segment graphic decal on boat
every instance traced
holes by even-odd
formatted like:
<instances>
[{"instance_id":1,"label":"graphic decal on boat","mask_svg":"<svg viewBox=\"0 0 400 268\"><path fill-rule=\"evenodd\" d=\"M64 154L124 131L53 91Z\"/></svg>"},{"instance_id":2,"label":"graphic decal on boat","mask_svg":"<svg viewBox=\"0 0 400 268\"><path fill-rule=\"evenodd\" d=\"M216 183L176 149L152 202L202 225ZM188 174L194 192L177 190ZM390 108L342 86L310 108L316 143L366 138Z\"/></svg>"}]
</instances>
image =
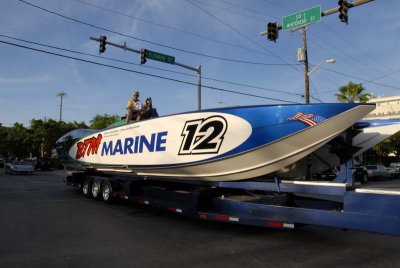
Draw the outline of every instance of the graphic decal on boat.
<instances>
[{"instance_id":1,"label":"graphic decal on boat","mask_svg":"<svg viewBox=\"0 0 400 268\"><path fill-rule=\"evenodd\" d=\"M164 132L153 133L148 137L145 135L141 135L133 137L128 137L124 139L118 139L114 141L112 140L103 143L101 152L101 156L115 155L117 154L121 155L130 154L136 154L146 152L161 152L166 151L166 144L168 132L164 130ZM146 150L143 149L146 148Z\"/></svg>"},{"instance_id":2,"label":"graphic decal on boat","mask_svg":"<svg viewBox=\"0 0 400 268\"><path fill-rule=\"evenodd\" d=\"M302 112L297 112L295 116L288 118L289 121L299 121L309 126L314 126L326 120L326 118L313 114L305 114Z\"/></svg>"},{"instance_id":3,"label":"graphic decal on boat","mask_svg":"<svg viewBox=\"0 0 400 268\"><path fill-rule=\"evenodd\" d=\"M227 128L227 123L226 119L220 116L213 116L208 118L204 119L191 120L186 122L181 135L183 138L179 151L179 155L201 154L217 154L222 144Z\"/></svg>"},{"instance_id":4,"label":"graphic decal on boat","mask_svg":"<svg viewBox=\"0 0 400 268\"><path fill-rule=\"evenodd\" d=\"M102 137L101 133L100 135L99 133L97 137L93 137L83 140L85 141L79 142L77 144L76 159L84 158L86 152L87 156L88 156L91 154L97 154L100 145L101 143Z\"/></svg>"},{"instance_id":5,"label":"graphic decal on boat","mask_svg":"<svg viewBox=\"0 0 400 268\"><path fill-rule=\"evenodd\" d=\"M252 135L252 125L246 120L238 116L225 113L203 112L183 114L169 117L162 117L103 130L98 133L87 136L77 140L68 153L71 158L82 163L86 163L106 165L118 165L153 166L175 165L208 161L221 156L226 157L231 153L239 153L248 148L247 142L254 145Z\"/></svg>"}]
</instances>

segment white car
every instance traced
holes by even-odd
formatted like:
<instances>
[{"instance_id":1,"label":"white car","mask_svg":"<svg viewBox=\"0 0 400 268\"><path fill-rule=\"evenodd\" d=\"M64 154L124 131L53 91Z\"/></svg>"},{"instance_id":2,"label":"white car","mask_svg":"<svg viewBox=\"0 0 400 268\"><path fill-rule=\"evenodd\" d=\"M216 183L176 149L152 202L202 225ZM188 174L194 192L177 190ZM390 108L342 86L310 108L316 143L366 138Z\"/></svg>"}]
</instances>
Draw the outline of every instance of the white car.
<instances>
[{"instance_id":1,"label":"white car","mask_svg":"<svg viewBox=\"0 0 400 268\"><path fill-rule=\"evenodd\" d=\"M32 163L24 161L12 161L14 162L7 163L5 167L5 173L8 174L33 174L34 172L34 166Z\"/></svg>"},{"instance_id":2,"label":"white car","mask_svg":"<svg viewBox=\"0 0 400 268\"><path fill-rule=\"evenodd\" d=\"M365 165L364 168L365 166L368 176L368 178L381 179L391 179L393 175L392 174L385 166L381 165Z\"/></svg>"},{"instance_id":3,"label":"white car","mask_svg":"<svg viewBox=\"0 0 400 268\"><path fill-rule=\"evenodd\" d=\"M391 163L389 167L389 169L392 174L394 178L398 179L400 176L400 163L396 162L395 163Z\"/></svg>"}]
</instances>

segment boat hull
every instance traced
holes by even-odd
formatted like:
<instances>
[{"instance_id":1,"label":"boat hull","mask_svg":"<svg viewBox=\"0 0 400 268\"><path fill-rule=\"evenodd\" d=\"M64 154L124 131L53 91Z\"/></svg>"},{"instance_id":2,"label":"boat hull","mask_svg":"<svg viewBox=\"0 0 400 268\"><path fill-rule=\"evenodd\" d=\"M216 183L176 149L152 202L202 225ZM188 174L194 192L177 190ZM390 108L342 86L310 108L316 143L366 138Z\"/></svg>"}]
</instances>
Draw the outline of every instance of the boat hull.
<instances>
[{"instance_id":1,"label":"boat hull","mask_svg":"<svg viewBox=\"0 0 400 268\"><path fill-rule=\"evenodd\" d=\"M349 156L354 158L389 137L400 131L400 120L364 120L356 123L353 127L355 129L356 133L352 141L352 148L353 154L347 155L342 159L339 156L340 151L344 151L344 147L348 147L344 142L346 134L342 132L338 137L338 143L333 142L323 146L311 154L311 173L314 174L332 170L347 161ZM304 174L307 166L307 159L305 158L276 172L281 176L288 177L295 177L299 174ZM334 147L340 147L335 149Z\"/></svg>"},{"instance_id":2,"label":"boat hull","mask_svg":"<svg viewBox=\"0 0 400 268\"><path fill-rule=\"evenodd\" d=\"M217 109L162 117L105 130L80 138L70 143L65 159L64 164L77 169L92 168L103 171L131 173L135 175L163 177L167 178L212 181L226 181L250 179L274 172L304 157L327 143L374 109L374 105L346 104L315 104L307 105L252 106L246 107ZM57 148L60 149L61 139Z\"/></svg>"}]
</instances>

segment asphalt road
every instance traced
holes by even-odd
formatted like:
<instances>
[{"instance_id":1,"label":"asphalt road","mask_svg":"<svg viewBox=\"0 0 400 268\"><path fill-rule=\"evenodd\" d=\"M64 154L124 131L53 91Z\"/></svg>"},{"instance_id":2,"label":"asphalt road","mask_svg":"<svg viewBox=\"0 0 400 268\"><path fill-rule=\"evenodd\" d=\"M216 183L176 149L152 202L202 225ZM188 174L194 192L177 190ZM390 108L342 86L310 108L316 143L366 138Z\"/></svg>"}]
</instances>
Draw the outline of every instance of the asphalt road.
<instances>
[{"instance_id":1,"label":"asphalt road","mask_svg":"<svg viewBox=\"0 0 400 268\"><path fill-rule=\"evenodd\" d=\"M100 202L84 198L77 190L64 186L62 182L64 175L61 171L39 172L32 176L4 175L4 169L0 169L0 267L239 267L395 267L400 267L400 237L354 231L344 231L322 227L308 226L292 230L278 230L211 222L205 222L134 204L106 205Z\"/></svg>"}]
</instances>

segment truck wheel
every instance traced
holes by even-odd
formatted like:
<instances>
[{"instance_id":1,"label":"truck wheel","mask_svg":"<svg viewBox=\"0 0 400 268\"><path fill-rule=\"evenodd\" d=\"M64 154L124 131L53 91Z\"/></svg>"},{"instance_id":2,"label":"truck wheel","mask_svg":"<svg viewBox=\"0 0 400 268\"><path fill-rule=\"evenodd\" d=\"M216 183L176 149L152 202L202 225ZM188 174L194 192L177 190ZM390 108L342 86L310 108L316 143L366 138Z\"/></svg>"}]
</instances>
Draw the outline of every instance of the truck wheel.
<instances>
[{"instance_id":1,"label":"truck wheel","mask_svg":"<svg viewBox=\"0 0 400 268\"><path fill-rule=\"evenodd\" d=\"M102 200L106 203L111 203L113 200L113 194L112 187L111 183L107 180L104 180L103 185L102 183L102 188L101 192Z\"/></svg>"},{"instance_id":2,"label":"truck wheel","mask_svg":"<svg viewBox=\"0 0 400 268\"><path fill-rule=\"evenodd\" d=\"M91 181L87 179L85 179L82 186L82 192L85 197L90 197L91 183Z\"/></svg>"},{"instance_id":3,"label":"truck wheel","mask_svg":"<svg viewBox=\"0 0 400 268\"><path fill-rule=\"evenodd\" d=\"M94 199L98 199L100 198L101 184L100 180L98 179L94 179L91 186L91 193Z\"/></svg>"}]
</instances>

